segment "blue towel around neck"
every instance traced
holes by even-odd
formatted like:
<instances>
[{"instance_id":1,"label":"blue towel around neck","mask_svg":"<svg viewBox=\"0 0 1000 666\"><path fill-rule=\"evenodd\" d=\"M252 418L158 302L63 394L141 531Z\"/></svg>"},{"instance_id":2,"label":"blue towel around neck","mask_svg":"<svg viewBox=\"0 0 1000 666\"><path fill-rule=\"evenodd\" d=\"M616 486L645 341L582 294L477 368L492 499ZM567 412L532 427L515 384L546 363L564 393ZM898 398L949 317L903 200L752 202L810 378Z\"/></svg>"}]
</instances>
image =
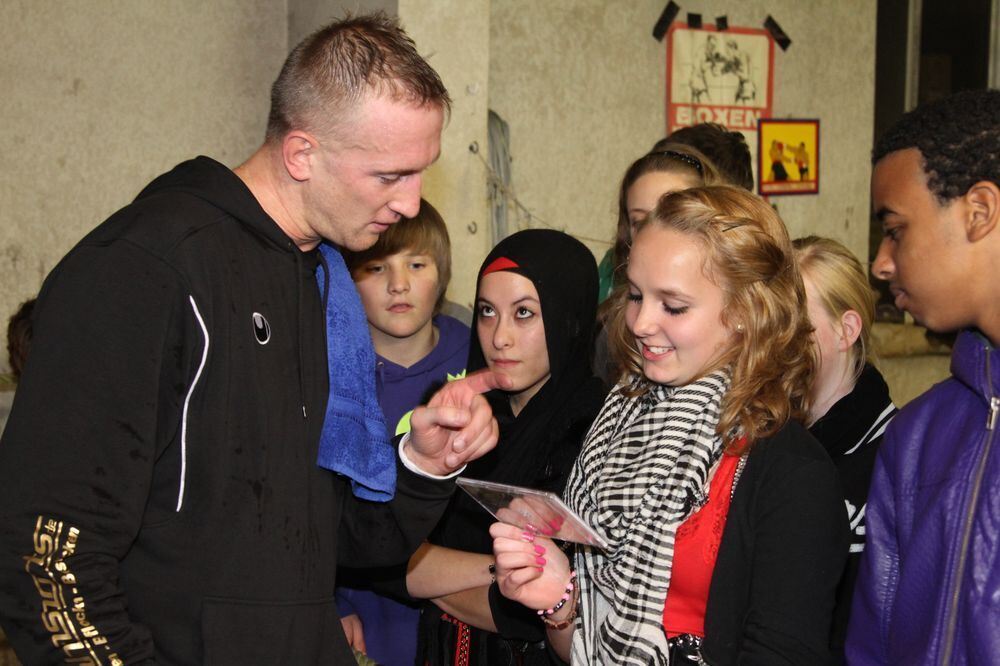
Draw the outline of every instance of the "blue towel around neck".
<instances>
[{"instance_id":1,"label":"blue towel around neck","mask_svg":"<svg viewBox=\"0 0 1000 666\"><path fill-rule=\"evenodd\" d=\"M354 495L362 499L383 502L393 499L396 483L396 453L388 437L385 421L377 397L375 383L376 358L362 302L340 252L333 246L323 243L318 247L324 260L317 275L321 297L325 288L325 317L330 391L319 446L318 465L350 478ZM323 269L329 272L328 282L324 276Z\"/></svg>"}]
</instances>

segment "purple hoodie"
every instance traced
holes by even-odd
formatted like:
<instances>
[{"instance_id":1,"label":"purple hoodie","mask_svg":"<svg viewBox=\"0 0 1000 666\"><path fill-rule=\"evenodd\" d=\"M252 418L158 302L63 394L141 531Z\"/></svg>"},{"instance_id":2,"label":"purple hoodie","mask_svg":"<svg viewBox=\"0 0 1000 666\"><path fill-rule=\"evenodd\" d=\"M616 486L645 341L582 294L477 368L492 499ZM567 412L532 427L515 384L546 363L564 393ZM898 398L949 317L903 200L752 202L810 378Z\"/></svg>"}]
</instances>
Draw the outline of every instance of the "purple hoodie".
<instances>
[{"instance_id":1,"label":"purple hoodie","mask_svg":"<svg viewBox=\"0 0 1000 666\"><path fill-rule=\"evenodd\" d=\"M407 369L376 354L376 386L390 437L409 431L409 415L415 407L425 402L446 381L464 376L470 338L470 329L454 318L441 314L434 316L433 322L439 333L438 343L429 355ZM419 608L392 600L369 590L350 587L346 584L337 589L338 609L342 617L356 613L362 621L368 656L383 666L411 665L415 662ZM344 578L351 578L360 585L365 575L365 569L343 570ZM405 575L405 567L394 574L381 569L371 575Z\"/></svg>"}]
</instances>

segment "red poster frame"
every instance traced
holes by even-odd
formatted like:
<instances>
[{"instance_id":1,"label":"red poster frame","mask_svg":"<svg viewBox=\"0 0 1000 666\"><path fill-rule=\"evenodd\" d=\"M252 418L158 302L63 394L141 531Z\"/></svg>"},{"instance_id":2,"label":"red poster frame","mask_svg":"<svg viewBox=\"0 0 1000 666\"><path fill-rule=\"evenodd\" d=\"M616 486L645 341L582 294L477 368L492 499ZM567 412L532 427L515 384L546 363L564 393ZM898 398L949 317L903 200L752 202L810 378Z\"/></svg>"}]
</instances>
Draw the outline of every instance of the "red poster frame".
<instances>
[{"instance_id":1,"label":"red poster frame","mask_svg":"<svg viewBox=\"0 0 1000 666\"><path fill-rule=\"evenodd\" d=\"M681 127L703 122L715 122L723 125L732 130L738 130L751 134L756 133L758 120L772 116L774 75L774 42L769 32L763 29L731 27L724 31L719 31L713 26L704 26L700 28L691 28L685 23L673 23L668 31L666 41L666 106L667 134ZM682 30L714 33L720 35L731 34L759 36L767 40L767 56L768 66L765 103L759 106L743 105L702 104L683 102L675 102L671 100L674 72L672 65L675 34Z\"/></svg>"}]
</instances>

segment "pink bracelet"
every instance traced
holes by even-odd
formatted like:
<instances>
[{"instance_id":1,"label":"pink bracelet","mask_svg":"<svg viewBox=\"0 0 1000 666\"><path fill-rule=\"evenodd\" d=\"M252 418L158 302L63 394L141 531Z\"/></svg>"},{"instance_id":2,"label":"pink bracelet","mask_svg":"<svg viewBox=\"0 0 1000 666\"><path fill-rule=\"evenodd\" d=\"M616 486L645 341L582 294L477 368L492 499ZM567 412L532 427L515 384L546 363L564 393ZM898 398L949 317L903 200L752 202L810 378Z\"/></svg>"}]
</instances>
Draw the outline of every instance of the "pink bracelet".
<instances>
[{"instance_id":1,"label":"pink bracelet","mask_svg":"<svg viewBox=\"0 0 1000 666\"><path fill-rule=\"evenodd\" d=\"M570 577L565 590L562 596L554 606L545 610L538 610L537 614L544 617L550 616L560 610L573 596L573 592L575 587L574 583L576 576L576 571L571 571Z\"/></svg>"}]
</instances>

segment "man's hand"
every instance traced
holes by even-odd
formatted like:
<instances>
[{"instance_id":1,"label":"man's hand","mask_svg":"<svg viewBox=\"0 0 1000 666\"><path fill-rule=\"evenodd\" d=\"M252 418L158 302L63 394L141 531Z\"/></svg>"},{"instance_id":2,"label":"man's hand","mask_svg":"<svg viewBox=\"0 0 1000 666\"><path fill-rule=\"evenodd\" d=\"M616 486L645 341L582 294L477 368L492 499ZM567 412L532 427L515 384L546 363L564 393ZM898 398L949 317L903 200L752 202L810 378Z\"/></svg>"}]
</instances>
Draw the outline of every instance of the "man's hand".
<instances>
[{"instance_id":1,"label":"man's hand","mask_svg":"<svg viewBox=\"0 0 1000 666\"><path fill-rule=\"evenodd\" d=\"M410 460L427 473L442 476L450 474L468 462L482 456L494 447L498 438L498 426L490 408L482 393L496 389L509 389L512 385L511 378L484 370L469 375L463 379L447 383L434 395L427 405L416 409L411 418L411 434L404 450Z\"/></svg>"}]
</instances>

